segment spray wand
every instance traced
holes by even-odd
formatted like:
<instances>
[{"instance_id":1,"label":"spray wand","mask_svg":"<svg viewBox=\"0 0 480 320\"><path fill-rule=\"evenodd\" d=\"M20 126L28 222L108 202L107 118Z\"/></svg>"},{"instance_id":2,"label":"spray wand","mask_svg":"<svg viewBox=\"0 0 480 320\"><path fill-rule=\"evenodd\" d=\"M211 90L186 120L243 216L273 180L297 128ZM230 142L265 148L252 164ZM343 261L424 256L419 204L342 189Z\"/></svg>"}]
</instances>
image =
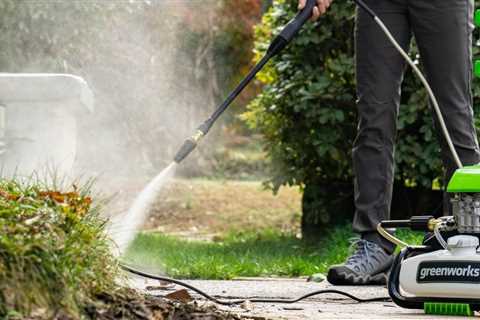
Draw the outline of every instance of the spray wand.
<instances>
[{"instance_id":1,"label":"spray wand","mask_svg":"<svg viewBox=\"0 0 480 320\"><path fill-rule=\"evenodd\" d=\"M292 19L274 39L271 43L266 53L262 58L250 71L247 75L229 95L225 100L204 123L198 127L196 133L185 141L175 156L174 161L178 164L184 160L196 147L201 139L208 133L214 124L235 99L254 78L259 71L263 68L268 61L282 51L292 40L298 33L303 26L309 19L312 15L312 11L316 4L316 0L307 0L305 7Z\"/></svg>"}]
</instances>

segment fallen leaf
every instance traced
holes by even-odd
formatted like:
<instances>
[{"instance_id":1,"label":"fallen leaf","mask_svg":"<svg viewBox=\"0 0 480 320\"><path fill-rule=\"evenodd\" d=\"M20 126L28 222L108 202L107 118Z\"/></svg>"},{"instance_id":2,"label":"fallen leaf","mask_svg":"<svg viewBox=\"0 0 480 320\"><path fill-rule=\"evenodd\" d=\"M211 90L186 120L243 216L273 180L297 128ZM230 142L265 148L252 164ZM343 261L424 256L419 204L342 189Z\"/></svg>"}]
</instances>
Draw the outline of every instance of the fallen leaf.
<instances>
[{"instance_id":1,"label":"fallen leaf","mask_svg":"<svg viewBox=\"0 0 480 320\"><path fill-rule=\"evenodd\" d=\"M193 301L193 299L186 289L183 289L176 291L165 296L165 298L172 300L179 301L185 303Z\"/></svg>"},{"instance_id":2,"label":"fallen leaf","mask_svg":"<svg viewBox=\"0 0 480 320\"><path fill-rule=\"evenodd\" d=\"M307 280L309 282L322 282L326 280L326 279L325 275L321 274L322 273L318 273L310 276Z\"/></svg>"}]
</instances>

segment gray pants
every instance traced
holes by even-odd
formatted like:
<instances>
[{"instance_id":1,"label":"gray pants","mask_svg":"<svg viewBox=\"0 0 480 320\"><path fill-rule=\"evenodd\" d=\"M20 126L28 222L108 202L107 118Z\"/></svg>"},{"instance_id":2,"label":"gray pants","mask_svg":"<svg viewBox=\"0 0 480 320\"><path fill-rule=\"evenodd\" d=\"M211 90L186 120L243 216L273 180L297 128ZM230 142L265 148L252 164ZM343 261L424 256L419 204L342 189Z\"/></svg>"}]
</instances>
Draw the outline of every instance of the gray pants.
<instances>
[{"instance_id":1,"label":"gray pants","mask_svg":"<svg viewBox=\"0 0 480 320\"><path fill-rule=\"evenodd\" d=\"M357 7L355 38L356 51L357 103L359 119L357 136L353 148L353 163L355 178L355 199L356 211L353 224L354 231L361 233L363 238L382 244L387 251L394 250L390 244L382 241L375 231L378 223L382 220L389 218L394 174L394 154L397 120L400 102L401 86L406 64L401 56L388 41L380 29L364 11ZM480 154L473 119L471 86L472 68L472 51L473 12L474 6L473 0L365 0L383 21L403 48L408 51L412 36L416 39L425 72L439 103L454 144L464 165L472 164L480 162ZM442 149L442 158L446 171L446 182L450 178L456 168L445 141L437 129Z\"/></svg>"}]
</instances>

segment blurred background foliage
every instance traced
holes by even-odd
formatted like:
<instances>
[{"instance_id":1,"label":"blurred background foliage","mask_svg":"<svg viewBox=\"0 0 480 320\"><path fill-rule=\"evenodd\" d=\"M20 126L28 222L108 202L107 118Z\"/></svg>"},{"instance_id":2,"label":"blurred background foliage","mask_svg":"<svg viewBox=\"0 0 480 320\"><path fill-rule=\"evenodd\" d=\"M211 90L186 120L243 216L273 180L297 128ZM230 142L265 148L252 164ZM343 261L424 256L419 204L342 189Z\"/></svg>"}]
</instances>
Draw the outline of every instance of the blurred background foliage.
<instances>
[{"instance_id":1,"label":"blurred background foliage","mask_svg":"<svg viewBox=\"0 0 480 320\"><path fill-rule=\"evenodd\" d=\"M278 58L265 69L260 78L264 86L263 90L249 106L243 117L251 127L263 135L265 148L271 161L269 186L275 191L283 185L300 185L303 189L303 227L305 232L314 236L323 226L351 218L353 213L353 197L351 151L357 123L355 103L354 53L353 36L355 7L353 3L334 1L328 13L315 23L308 25L290 47ZM443 184L440 154L426 93L418 79L408 70L404 82L398 126L397 146L395 155L396 167L393 213L408 216L434 211L440 214L441 195L433 189L438 189ZM265 50L272 36L284 25L297 9L297 0L277 0L264 16L255 33L255 47L257 60ZM480 93L479 80L474 80L476 123L480 122ZM410 55L417 60L417 51L414 47ZM480 53L476 46L475 54Z\"/></svg>"},{"instance_id":2,"label":"blurred background foliage","mask_svg":"<svg viewBox=\"0 0 480 320\"><path fill-rule=\"evenodd\" d=\"M119 175L130 172L147 173L158 172L166 165L179 145L214 108L234 84L248 69L252 62L253 28L260 20L270 1L248 0L237 2L222 0L160 2L154 1L52 1L6 0L0 2L0 71L5 72L34 72L71 73L84 77L94 91L97 107L94 117L86 117L80 125L82 135L80 161L100 171L110 170ZM217 163L212 152L221 142L218 127L209 142L188 164L185 174L196 175L207 174ZM237 107L255 95L259 89L253 86L237 101ZM224 123L236 123L240 131L246 127L231 114ZM129 162L117 154L128 154ZM99 147L107 150L99 155Z\"/></svg>"}]
</instances>

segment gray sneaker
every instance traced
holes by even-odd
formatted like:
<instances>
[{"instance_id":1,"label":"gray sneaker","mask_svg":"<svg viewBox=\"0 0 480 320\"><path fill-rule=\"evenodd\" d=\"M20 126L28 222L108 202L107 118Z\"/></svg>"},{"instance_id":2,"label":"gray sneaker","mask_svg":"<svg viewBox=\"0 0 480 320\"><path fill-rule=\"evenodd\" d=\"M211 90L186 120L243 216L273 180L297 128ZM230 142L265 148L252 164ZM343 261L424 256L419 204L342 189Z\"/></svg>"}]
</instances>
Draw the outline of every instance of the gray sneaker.
<instances>
[{"instance_id":1,"label":"gray sneaker","mask_svg":"<svg viewBox=\"0 0 480 320\"><path fill-rule=\"evenodd\" d=\"M394 258L383 250L380 246L375 243L362 239L358 239L352 244L355 248L354 252L346 261L343 265L335 265L330 268L328 272L327 279L331 284L338 285L379 285L386 284L386 274L391 266Z\"/></svg>"}]
</instances>

